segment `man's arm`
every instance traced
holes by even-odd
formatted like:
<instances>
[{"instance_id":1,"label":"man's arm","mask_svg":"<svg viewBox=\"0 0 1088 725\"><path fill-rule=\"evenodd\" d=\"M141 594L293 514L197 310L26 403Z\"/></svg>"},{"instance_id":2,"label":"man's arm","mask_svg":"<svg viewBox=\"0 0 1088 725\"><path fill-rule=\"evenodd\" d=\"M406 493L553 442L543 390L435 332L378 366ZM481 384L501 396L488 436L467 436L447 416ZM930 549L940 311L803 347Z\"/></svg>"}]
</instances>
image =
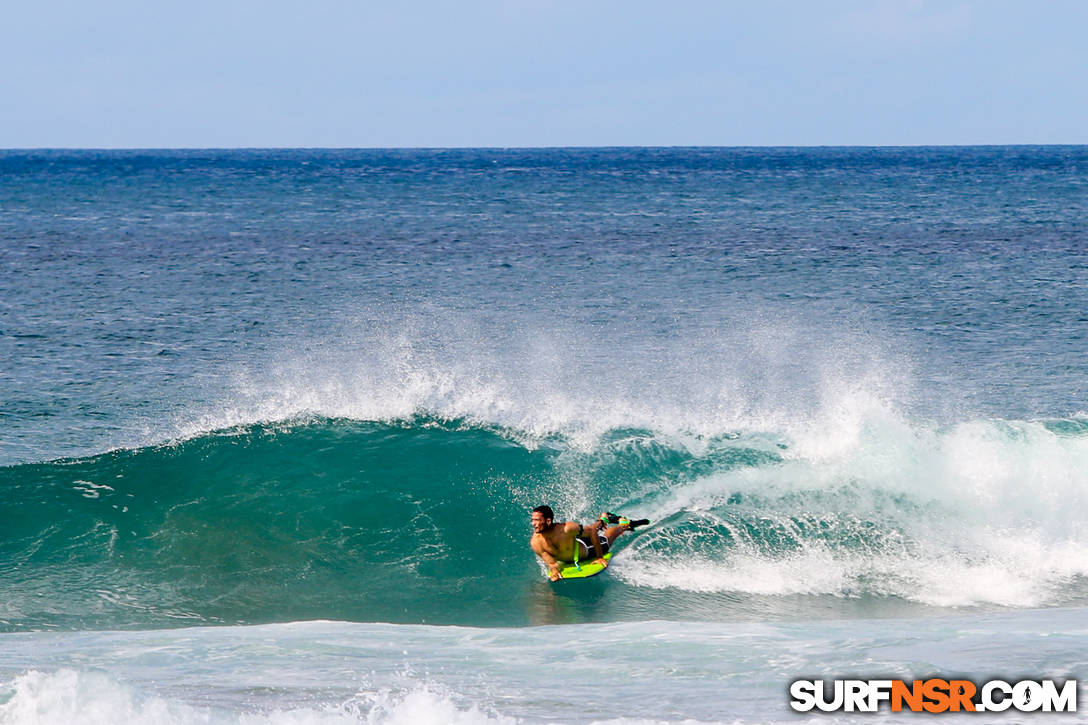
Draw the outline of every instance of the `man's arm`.
<instances>
[{"instance_id":1,"label":"man's arm","mask_svg":"<svg viewBox=\"0 0 1088 725\"><path fill-rule=\"evenodd\" d=\"M603 567L607 568L608 564L608 561L604 559L604 553L600 543L597 526L595 525L589 528L589 533L590 539L594 547L597 558L596 563L600 563Z\"/></svg>"},{"instance_id":2,"label":"man's arm","mask_svg":"<svg viewBox=\"0 0 1088 725\"><path fill-rule=\"evenodd\" d=\"M545 563L549 569L549 577L553 582L561 578L559 571L559 562L546 551L544 550L542 537L538 535L534 535L531 540L531 547L534 551Z\"/></svg>"}]
</instances>

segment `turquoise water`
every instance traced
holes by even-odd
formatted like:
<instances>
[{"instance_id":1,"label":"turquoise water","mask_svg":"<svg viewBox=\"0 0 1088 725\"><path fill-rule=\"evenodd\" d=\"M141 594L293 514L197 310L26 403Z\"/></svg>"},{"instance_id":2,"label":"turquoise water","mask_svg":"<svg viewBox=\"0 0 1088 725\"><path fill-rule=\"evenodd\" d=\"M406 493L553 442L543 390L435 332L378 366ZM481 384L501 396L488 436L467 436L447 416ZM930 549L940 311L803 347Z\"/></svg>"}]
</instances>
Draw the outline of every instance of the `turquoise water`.
<instances>
[{"instance_id":1,"label":"turquoise water","mask_svg":"<svg viewBox=\"0 0 1088 725\"><path fill-rule=\"evenodd\" d=\"M1088 565L1088 314L1088 151L1083 146L883 149L610 149L374 151L0 152L0 487L0 722L71 721L71 711L103 712L103 721L652 721L766 722L791 718L785 693L791 678L848 674L1082 676ZM627 538L608 573L585 582L547 583L528 547L528 509L547 501L564 518L589 520L605 509L653 519L654 526ZM587 694L556 674L568 667L637 703L637 711L585 708ZM652 667L627 643L652 642Z\"/></svg>"}]
</instances>

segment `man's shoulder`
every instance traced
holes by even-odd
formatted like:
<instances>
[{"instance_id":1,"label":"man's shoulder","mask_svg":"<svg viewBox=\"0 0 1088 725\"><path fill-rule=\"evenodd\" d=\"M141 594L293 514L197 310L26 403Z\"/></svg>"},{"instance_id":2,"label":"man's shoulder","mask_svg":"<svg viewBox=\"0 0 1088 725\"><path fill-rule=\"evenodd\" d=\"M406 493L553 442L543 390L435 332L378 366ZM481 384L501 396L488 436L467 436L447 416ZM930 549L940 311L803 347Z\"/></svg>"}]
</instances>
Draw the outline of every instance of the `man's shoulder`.
<instances>
[{"instance_id":1,"label":"man's shoulder","mask_svg":"<svg viewBox=\"0 0 1088 725\"><path fill-rule=\"evenodd\" d=\"M561 538L571 533L577 534L581 529L581 525L576 522L557 522L548 530L541 533L534 532L531 536L530 541L552 541L558 537Z\"/></svg>"}]
</instances>

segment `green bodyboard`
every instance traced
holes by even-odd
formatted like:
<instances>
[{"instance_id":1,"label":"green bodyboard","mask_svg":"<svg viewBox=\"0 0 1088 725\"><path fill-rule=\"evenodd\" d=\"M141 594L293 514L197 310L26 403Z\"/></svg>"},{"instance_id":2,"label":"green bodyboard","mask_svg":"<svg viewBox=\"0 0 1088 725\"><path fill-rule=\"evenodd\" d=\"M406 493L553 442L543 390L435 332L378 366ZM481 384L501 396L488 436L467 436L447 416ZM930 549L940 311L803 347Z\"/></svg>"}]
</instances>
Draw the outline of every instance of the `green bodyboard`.
<instances>
[{"instance_id":1,"label":"green bodyboard","mask_svg":"<svg viewBox=\"0 0 1088 725\"><path fill-rule=\"evenodd\" d=\"M586 578L596 575L606 568L602 565L596 562L596 558L584 563L579 563L577 566L572 564L559 569L562 579ZM612 555L611 551L602 557L605 560L610 562Z\"/></svg>"}]
</instances>

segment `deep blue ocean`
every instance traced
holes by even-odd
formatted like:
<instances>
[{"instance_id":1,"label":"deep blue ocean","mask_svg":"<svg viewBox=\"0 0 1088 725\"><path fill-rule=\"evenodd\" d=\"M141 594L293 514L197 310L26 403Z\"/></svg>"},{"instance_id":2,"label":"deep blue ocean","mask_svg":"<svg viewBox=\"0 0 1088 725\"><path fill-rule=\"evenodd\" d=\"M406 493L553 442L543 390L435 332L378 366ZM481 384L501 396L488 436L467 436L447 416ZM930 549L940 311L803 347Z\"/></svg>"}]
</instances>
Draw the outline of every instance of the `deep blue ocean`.
<instances>
[{"instance_id":1,"label":"deep blue ocean","mask_svg":"<svg viewBox=\"0 0 1088 725\"><path fill-rule=\"evenodd\" d=\"M0 151L0 723L794 722L786 690L796 677L1088 677L1088 147L102 151ZM528 510L548 502L561 518L589 522L605 509L654 521L622 541L610 570L592 580L549 583L529 547ZM919 719L887 713L801 717L819 723Z\"/></svg>"}]
</instances>

